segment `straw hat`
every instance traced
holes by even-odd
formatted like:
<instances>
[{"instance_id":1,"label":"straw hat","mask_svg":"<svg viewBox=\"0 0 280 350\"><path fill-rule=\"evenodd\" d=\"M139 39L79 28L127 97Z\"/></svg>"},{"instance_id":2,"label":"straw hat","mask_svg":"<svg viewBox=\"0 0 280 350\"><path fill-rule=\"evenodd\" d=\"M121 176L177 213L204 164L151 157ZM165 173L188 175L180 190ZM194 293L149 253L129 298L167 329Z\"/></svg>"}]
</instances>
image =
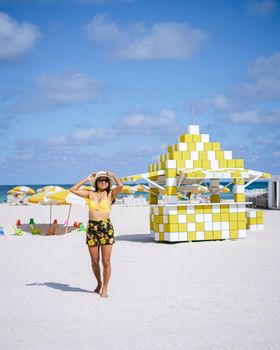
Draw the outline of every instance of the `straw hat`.
<instances>
[{"instance_id":1,"label":"straw hat","mask_svg":"<svg viewBox=\"0 0 280 350\"><path fill-rule=\"evenodd\" d=\"M106 177L108 178L110 182L110 186L112 186L113 182L113 179L110 177L108 175L106 171L100 171L98 172L97 172L95 176L90 180L90 182L95 189L96 187L96 182L99 177Z\"/></svg>"}]
</instances>

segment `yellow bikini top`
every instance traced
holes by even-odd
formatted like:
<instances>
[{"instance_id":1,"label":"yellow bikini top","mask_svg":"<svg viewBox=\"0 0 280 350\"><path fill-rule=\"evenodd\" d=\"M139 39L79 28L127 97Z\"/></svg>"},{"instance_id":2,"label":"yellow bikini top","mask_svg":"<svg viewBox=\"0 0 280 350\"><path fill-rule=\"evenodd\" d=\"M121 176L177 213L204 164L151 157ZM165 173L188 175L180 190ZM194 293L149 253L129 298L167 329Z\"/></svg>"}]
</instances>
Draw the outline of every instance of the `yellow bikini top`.
<instances>
[{"instance_id":1,"label":"yellow bikini top","mask_svg":"<svg viewBox=\"0 0 280 350\"><path fill-rule=\"evenodd\" d=\"M110 207L109 203L108 198L105 198L98 203L91 199L89 201L89 205L88 203L89 210L95 210L107 213L111 212L110 211Z\"/></svg>"}]
</instances>

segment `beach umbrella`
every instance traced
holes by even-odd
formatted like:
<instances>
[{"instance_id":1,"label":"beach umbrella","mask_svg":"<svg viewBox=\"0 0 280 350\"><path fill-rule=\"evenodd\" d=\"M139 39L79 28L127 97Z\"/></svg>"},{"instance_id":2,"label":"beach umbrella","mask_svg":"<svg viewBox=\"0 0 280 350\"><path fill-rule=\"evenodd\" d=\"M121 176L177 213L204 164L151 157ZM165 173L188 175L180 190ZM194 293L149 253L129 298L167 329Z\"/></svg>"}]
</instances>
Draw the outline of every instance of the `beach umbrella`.
<instances>
[{"instance_id":1,"label":"beach umbrella","mask_svg":"<svg viewBox=\"0 0 280 350\"><path fill-rule=\"evenodd\" d=\"M57 202L53 200L48 197L51 194L56 192L52 191L41 191L29 197L28 200L29 202L34 204L38 203L45 204L57 203Z\"/></svg>"},{"instance_id":2,"label":"beach umbrella","mask_svg":"<svg viewBox=\"0 0 280 350\"><path fill-rule=\"evenodd\" d=\"M7 193L7 194L12 195L23 195L26 193L15 190L9 190Z\"/></svg>"},{"instance_id":3,"label":"beach umbrella","mask_svg":"<svg viewBox=\"0 0 280 350\"><path fill-rule=\"evenodd\" d=\"M37 192L53 192L65 190L66 189L60 186L48 185L49 186L45 186L41 188L37 189Z\"/></svg>"},{"instance_id":4,"label":"beach umbrella","mask_svg":"<svg viewBox=\"0 0 280 350\"><path fill-rule=\"evenodd\" d=\"M182 194L184 193L179 192L177 196L178 198L178 199L182 200L186 200L188 198Z\"/></svg>"},{"instance_id":5,"label":"beach umbrella","mask_svg":"<svg viewBox=\"0 0 280 350\"><path fill-rule=\"evenodd\" d=\"M62 191L54 192L49 195L48 198L54 200L59 203L62 204L75 204L84 206L89 204L89 199L78 196L68 190L64 190Z\"/></svg>"},{"instance_id":6,"label":"beach umbrella","mask_svg":"<svg viewBox=\"0 0 280 350\"><path fill-rule=\"evenodd\" d=\"M67 219L66 221L67 223L65 233L67 233L70 215L72 204L75 204L84 206L88 205L89 201L89 199L78 196L68 190L63 190L65 191L61 191L50 194L49 198L54 200L60 203L61 204L70 204L70 206Z\"/></svg>"},{"instance_id":7,"label":"beach umbrella","mask_svg":"<svg viewBox=\"0 0 280 350\"><path fill-rule=\"evenodd\" d=\"M202 193L209 192L209 188L206 186L205 186L198 184L194 184L190 185L187 185L185 188L185 189L187 192L198 193Z\"/></svg>"},{"instance_id":8,"label":"beach umbrella","mask_svg":"<svg viewBox=\"0 0 280 350\"><path fill-rule=\"evenodd\" d=\"M230 191L230 189L229 188L222 185L219 185L220 192L225 193L229 193Z\"/></svg>"},{"instance_id":9,"label":"beach umbrella","mask_svg":"<svg viewBox=\"0 0 280 350\"><path fill-rule=\"evenodd\" d=\"M15 192L20 192L20 194L34 194L35 192L31 187L25 186L17 186L13 188L6 193L9 194L15 194Z\"/></svg>"},{"instance_id":10,"label":"beach umbrella","mask_svg":"<svg viewBox=\"0 0 280 350\"><path fill-rule=\"evenodd\" d=\"M207 186L199 185L198 186L197 192L198 191L200 193L210 192L208 187Z\"/></svg>"},{"instance_id":11,"label":"beach umbrella","mask_svg":"<svg viewBox=\"0 0 280 350\"><path fill-rule=\"evenodd\" d=\"M147 192L148 191L144 186L140 185L136 185L134 188L137 190L135 191L142 192Z\"/></svg>"},{"instance_id":12,"label":"beach umbrella","mask_svg":"<svg viewBox=\"0 0 280 350\"><path fill-rule=\"evenodd\" d=\"M137 190L134 186L124 185L122 189L121 193L128 194L134 194Z\"/></svg>"},{"instance_id":13,"label":"beach umbrella","mask_svg":"<svg viewBox=\"0 0 280 350\"><path fill-rule=\"evenodd\" d=\"M88 191L93 190L95 189L91 186L83 185L78 188L81 190L87 190Z\"/></svg>"},{"instance_id":14,"label":"beach umbrella","mask_svg":"<svg viewBox=\"0 0 280 350\"><path fill-rule=\"evenodd\" d=\"M52 204L56 204L59 203L59 202L53 199L49 198L49 195L53 193L55 193L55 191L41 191L29 197L28 200L30 203L41 204L49 204L50 206L50 224L51 226L52 218Z\"/></svg>"}]
</instances>

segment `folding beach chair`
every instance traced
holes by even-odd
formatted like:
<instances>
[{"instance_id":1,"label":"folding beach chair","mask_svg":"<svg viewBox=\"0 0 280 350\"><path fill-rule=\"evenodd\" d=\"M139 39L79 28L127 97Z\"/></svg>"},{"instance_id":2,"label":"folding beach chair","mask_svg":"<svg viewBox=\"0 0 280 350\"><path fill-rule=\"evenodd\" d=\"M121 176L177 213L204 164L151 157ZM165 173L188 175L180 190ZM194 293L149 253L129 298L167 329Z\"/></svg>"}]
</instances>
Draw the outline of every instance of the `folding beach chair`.
<instances>
[{"instance_id":1,"label":"folding beach chair","mask_svg":"<svg viewBox=\"0 0 280 350\"><path fill-rule=\"evenodd\" d=\"M17 226L13 226L14 232L15 235L20 236L23 234L22 229L18 228Z\"/></svg>"},{"instance_id":2,"label":"folding beach chair","mask_svg":"<svg viewBox=\"0 0 280 350\"><path fill-rule=\"evenodd\" d=\"M47 235L55 235L57 226L57 220L54 220L53 224L51 225L47 232Z\"/></svg>"},{"instance_id":3,"label":"folding beach chair","mask_svg":"<svg viewBox=\"0 0 280 350\"><path fill-rule=\"evenodd\" d=\"M41 233L39 228L36 227L32 224L30 224L30 228L31 228L32 235L40 235L40 233Z\"/></svg>"}]
</instances>

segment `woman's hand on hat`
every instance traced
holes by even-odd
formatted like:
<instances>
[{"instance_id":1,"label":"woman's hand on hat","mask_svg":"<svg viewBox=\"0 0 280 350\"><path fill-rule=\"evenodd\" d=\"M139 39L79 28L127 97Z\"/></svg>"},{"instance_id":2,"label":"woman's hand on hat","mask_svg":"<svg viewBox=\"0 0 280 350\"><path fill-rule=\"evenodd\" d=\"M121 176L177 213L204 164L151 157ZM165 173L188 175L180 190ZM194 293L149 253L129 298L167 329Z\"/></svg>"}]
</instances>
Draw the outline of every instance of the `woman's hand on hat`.
<instances>
[{"instance_id":1,"label":"woman's hand on hat","mask_svg":"<svg viewBox=\"0 0 280 350\"><path fill-rule=\"evenodd\" d=\"M87 180L89 180L89 181L93 179L96 175L96 173L92 173L88 175Z\"/></svg>"},{"instance_id":2,"label":"woman's hand on hat","mask_svg":"<svg viewBox=\"0 0 280 350\"><path fill-rule=\"evenodd\" d=\"M110 171L106 171L108 176L112 178L114 177L114 174Z\"/></svg>"}]
</instances>

